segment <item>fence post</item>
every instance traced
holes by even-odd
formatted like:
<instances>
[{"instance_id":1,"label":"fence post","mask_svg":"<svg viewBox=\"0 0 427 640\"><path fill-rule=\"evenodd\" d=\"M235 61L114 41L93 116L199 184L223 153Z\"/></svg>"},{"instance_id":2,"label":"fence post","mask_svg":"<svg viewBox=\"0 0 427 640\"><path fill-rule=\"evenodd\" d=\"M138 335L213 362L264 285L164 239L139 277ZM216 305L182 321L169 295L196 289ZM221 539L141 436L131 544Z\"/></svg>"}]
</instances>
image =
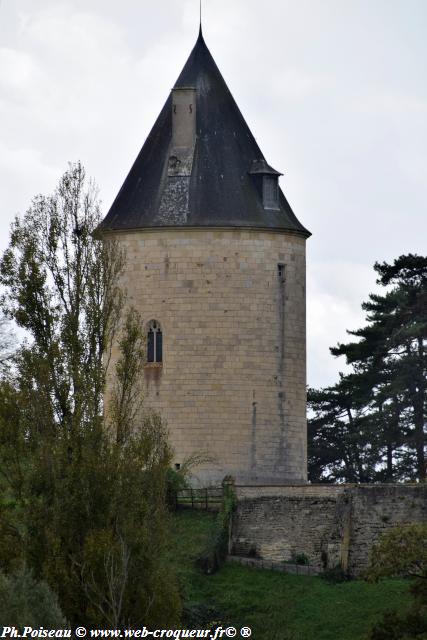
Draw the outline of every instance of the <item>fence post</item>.
<instances>
[{"instance_id":1,"label":"fence post","mask_svg":"<svg viewBox=\"0 0 427 640\"><path fill-rule=\"evenodd\" d=\"M193 490L191 487L191 501L192 509L194 509L194 499Z\"/></svg>"},{"instance_id":2,"label":"fence post","mask_svg":"<svg viewBox=\"0 0 427 640\"><path fill-rule=\"evenodd\" d=\"M208 510L208 490L209 489L205 488L205 496L206 510Z\"/></svg>"}]
</instances>

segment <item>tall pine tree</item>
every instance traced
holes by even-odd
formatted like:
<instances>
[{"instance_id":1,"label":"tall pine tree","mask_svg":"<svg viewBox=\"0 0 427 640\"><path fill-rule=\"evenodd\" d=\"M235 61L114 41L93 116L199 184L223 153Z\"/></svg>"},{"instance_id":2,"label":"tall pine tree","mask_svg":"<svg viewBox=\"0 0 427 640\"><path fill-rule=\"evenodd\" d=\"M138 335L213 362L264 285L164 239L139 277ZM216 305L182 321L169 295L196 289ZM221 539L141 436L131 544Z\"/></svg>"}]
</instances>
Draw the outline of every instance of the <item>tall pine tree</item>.
<instances>
[{"instance_id":1,"label":"tall pine tree","mask_svg":"<svg viewBox=\"0 0 427 640\"><path fill-rule=\"evenodd\" d=\"M410 254L396 259L393 264L376 263L374 267L378 275L377 283L388 288L384 294L371 294L362 307L366 312L367 325L357 330L347 332L358 340L330 348L334 356L345 356L348 364L352 365L354 373L342 377L335 387L309 392L309 403L315 417L310 421L309 435L310 453L310 475L313 480L341 479L345 481L385 481L415 479L424 480L426 476L425 436L427 404L426 390L427 358L427 258ZM331 431L342 431L338 445L333 446L334 439L327 443ZM359 424L354 430L355 415ZM356 461L365 460L361 466ZM342 469L337 477L337 468Z\"/></svg>"}]
</instances>

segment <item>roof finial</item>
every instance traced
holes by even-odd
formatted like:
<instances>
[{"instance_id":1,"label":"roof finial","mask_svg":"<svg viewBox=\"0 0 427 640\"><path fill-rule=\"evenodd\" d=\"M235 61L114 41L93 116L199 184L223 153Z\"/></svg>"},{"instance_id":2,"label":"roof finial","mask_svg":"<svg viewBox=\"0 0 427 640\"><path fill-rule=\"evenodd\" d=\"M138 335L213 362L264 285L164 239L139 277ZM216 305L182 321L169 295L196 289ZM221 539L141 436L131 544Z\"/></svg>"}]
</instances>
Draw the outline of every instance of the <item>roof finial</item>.
<instances>
[{"instance_id":1,"label":"roof finial","mask_svg":"<svg viewBox=\"0 0 427 640\"><path fill-rule=\"evenodd\" d=\"M199 33L201 36L202 32L202 0L199 0Z\"/></svg>"}]
</instances>

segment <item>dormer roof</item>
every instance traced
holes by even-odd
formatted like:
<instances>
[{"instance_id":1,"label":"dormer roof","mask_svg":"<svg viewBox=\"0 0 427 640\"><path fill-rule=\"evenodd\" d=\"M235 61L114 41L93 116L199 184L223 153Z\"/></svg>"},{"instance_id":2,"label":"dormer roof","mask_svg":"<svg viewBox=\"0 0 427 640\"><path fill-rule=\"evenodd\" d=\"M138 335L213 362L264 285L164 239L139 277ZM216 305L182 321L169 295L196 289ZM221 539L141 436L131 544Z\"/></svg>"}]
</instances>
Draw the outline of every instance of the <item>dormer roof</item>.
<instances>
[{"instance_id":1,"label":"dormer roof","mask_svg":"<svg viewBox=\"0 0 427 640\"><path fill-rule=\"evenodd\" d=\"M254 160L249 171L249 175L270 175L278 177L284 175L274 169L262 158Z\"/></svg>"}]
</instances>

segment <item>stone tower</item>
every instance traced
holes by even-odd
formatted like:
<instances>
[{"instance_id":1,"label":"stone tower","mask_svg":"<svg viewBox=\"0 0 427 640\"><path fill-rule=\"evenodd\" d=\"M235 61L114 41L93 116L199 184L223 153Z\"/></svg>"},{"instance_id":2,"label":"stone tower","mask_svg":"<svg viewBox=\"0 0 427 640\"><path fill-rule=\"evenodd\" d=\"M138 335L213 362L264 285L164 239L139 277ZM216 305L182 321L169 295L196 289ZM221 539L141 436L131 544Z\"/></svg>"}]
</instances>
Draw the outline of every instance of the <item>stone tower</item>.
<instances>
[{"instance_id":1,"label":"stone tower","mask_svg":"<svg viewBox=\"0 0 427 640\"><path fill-rule=\"evenodd\" d=\"M310 234L297 219L278 184L280 174L267 163L210 54L201 33L175 85L102 225L105 233L114 234L127 249L127 264L124 281L131 304L138 308L147 326L147 361L145 368L146 404L158 411L167 421L177 466L190 456L207 452L212 459L195 471L202 483L217 482L230 473L239 483L301 483L306 481L306 406L305 241Z\"/></svg>"}]
</instances>

